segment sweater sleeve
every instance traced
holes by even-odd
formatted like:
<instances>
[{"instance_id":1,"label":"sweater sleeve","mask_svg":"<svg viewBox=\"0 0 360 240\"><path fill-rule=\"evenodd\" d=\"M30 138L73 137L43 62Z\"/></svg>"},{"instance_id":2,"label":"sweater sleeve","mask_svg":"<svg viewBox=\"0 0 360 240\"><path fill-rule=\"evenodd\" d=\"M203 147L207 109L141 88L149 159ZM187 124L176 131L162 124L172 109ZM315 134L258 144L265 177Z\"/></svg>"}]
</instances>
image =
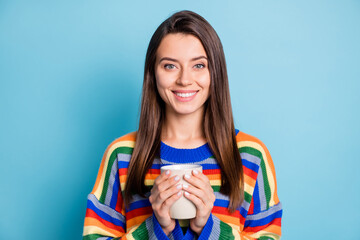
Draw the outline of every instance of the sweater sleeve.
<instances>
[{"instance_id":1,"label":"sweater sleeve","mask_svg":"<svg viewBox=\"0 0 360 240\"><path fill-rule=\"evenodd\" d=\"M152 211L140 211L144 214L137 215L136 218L141 219L139 224L135 224L129 229L126 225L126 218L125 209L119 175L119 172L117 147L119 147L119 143L113 143L106 150L102 160L94 188L88 196L87 202L87 206L84 224L83 235L83 240L106 239L133 239L137 240L148 239L169 239L164 233L152 213ZM148 206L136 206L141 207L148 208Z\"/></svg>"},{"instance_id":2,"label":"sweater sleeve","mask_svg":"<svg viewBox=\"0 0 360 240\"><path fill-rule=\"evenodd\" d=\"M268 239L276 240L281 238L281 229L282 207L277 195L277 185L274 165L270 153L264 144L260 142L261 147L257 149L261 152L258 156L260 160L260 163L256 181L249 209L246 216L242 236L245 239L257 239L264 240L262 239L270 240Z\"/></svg>"},{"instance_id":3,"label":"sweater sleeve","mask_svg":"<svg viewBox=\"0 0 360 240\"><path fill-rule=\"evenodd\" d=\"M253 240L257 239L262 240L278 240L281 236L281 227L282 207L277 195L277 186L274 166L270 155L265 145L259 142L251 146L251 150L248 149L248 152L253 154L258 160L259 165L255 184L250 205L247 212L243 208L239 211L241 215L246 216L243 225L243 229L241 230L236 226L225 220L223 221L213 214L210 217L198 239L208 239L211 235L211 239L242 239ZM249 183L244 183L249 186Z\"/></svg>"}]
</instances>

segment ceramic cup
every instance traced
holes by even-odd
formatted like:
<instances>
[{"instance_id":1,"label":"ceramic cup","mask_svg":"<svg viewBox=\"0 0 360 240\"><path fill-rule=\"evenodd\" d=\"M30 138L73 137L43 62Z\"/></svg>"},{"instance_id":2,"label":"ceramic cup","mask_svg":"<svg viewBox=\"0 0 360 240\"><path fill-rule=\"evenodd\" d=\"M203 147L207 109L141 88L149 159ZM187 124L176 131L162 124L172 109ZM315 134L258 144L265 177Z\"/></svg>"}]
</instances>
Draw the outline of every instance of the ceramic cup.
<instances>
[{"instance_id":1,"label":"ceramic cup","mask_svg":"<svg viewBox=\"0 0 360 240\"><path fill-rule=\"evenodd\" d=\"M172 206L170 209L170 214L171 218L176 219L188 219L195 218L196 214L196 208L194 204L189 200L184 197L182 192L182 194L181 198L176 201ZM161 167L161 173L166 171L169 170L171 171L171 176L177 175L180 177L180 181L176 184L189 184L184 179L184 175L186 174L191 176L193 170L197 170L198 172L202 172L202 166L200 165L188 164L177 164L173 165L169 165Z\"/></svg>"}]
</instances>

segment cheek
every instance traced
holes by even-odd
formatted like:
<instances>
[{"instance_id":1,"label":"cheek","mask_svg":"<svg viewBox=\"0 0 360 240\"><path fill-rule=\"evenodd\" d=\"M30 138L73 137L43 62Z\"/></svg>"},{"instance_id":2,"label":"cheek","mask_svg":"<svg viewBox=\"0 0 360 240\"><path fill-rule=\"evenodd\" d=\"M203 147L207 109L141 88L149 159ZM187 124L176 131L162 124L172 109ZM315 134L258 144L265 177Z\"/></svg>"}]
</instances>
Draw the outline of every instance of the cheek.
<instances>
[{"instance_id":1,"label":"cheek","mask_svg":"<svg viewBox=\"0 0 360 240\"><path fill-rule=\"evenodd\" d=\"M205 89L209 89L210 87L210 82L211 84L210 78L210 74L203 74L200 76L198 76L198 84L202 86L201 87Z\"/></svg>"}]
</instances>

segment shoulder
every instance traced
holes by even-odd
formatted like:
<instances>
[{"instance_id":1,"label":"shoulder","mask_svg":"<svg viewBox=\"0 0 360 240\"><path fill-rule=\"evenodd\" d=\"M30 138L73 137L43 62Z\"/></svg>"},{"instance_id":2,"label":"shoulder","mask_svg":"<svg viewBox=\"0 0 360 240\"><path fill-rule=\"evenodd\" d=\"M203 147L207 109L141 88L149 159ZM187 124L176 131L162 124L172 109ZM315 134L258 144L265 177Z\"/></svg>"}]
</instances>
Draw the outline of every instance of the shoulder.
<instances>
[{"instance_id":1,"label":"shoulder","mask_svg":"<svg viewBox=\"0 0 360 240\"><path fill-rule=\"evenodd\" d=\"M270 154L267 148L263 142L257 138L243 132L239 131L236 136L237 145L244 165L248 164L247 163L256 165L272 175L275 175L275 171L273 162Z\"/></svg>"},{"instance_id":2,"label":"shoulder","mask_svg":"<svg viewBox=\"0 0 360 240\"><path fill-rule=\"evenodd\" d=\"M126 134L116 139L109 144L106 150L106 152L112 152L117 149L120 148L128 148L133 149L135 145L136 138L137 132L133 132Z\"/></svg>"},{"instance_id":3,"label":"shoulder","mask_svg":"<svg viewBox=\"0 0 360 240\"><path fill-rule=\"evenodd\" d=\"M128 154L132 154L135 145L136 137L137 132L131 132L120 137L111 142L106 149L103 157L105 161L111 158L116 158L116 156L120 153Z\"/></svg>"},{"instance_id":4,"label":"shoulder","mask_svg":"<svg viewBox=\"0 0 360 240\"><path fill-rule=\"evenodd\" d=\"M257 138L253 136L240 131L238 131L236 135L236 139L238 148L241 149L245 148L249 148L265 153L268 151L265 145L262 141Z\"/></svg>"}]
</instances>

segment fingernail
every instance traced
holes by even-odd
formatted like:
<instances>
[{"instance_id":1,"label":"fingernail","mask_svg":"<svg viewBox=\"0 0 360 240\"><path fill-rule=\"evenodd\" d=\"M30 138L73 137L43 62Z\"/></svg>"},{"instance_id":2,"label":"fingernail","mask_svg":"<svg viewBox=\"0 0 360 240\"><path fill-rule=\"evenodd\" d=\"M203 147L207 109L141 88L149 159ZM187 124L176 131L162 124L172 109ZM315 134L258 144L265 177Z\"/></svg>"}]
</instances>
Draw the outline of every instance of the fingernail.
<instances>
[{"instance_id":1,"label":"fingernail","mask_svg":"<svg viewBox=\"0 0 360 240\"><path fill-rule=\"evenodd\" d=\"M180 184L176 186L177 189L181 189L182 188L181 184Z\"/></svg>"},{"instance_id":2,"label":"fingernail","mask_svg":"<svg viewBox=\"0 0 360 240\"><path fill-rule=\"evenodd\" d=\"M179 197L181 195L181 191L180 190L177 194Z\"/></svg>"},{"instance_id":3,"label":"fingernail","mask_svg":"<svg viewBox=\"0 0 360 240\"><path fill-rule=\"evenodd\" d=\"M168 170L164 173L167 175L171 174L170 173L170 170Z\"/></svg>"},{"instance_id":4,"label":"fingernail","mask_svg":"<svg viewBox=\"0 0 360 240\"><path fill-rule=\"evenodd\" d=\"M199 172L197 170L193 170L193 172L196 176Z\"/></svg>"},{"instance_id":5,"label":"fingernail","mask_svg":"<svg viewBox=\"0 0 360 240\"><path fill-rule=\"evenodd\" d=\"M183 184L183 188L186 189L188 188L188 185L187 184Z\"/></svg>"},{"instance_id":6,"label":"fingernail","mask_svg":"<svg viewBox=\"0 0 360 240\"><path fill-rule=\"evenodd\" d=\"M185 191L184 194L187 196L191 195L189 193Z\"/></svg>"},{"instance_id":7,"label":"fingernail","mask_svg":"<svg viewBox=\"0 0 360 240\"><path fill-rule=\"evenodd\" d=\"M179 175L178 177L177 175L174 180L177 181L181 180L180 179Z\"/></svg>"},{"instance_id":8,"label":"fingernail","mask_svg":"<svg viewBox=\"0 0 360 240\"><path fill-rule=\"evenodd\" d=\"M187 179L190 179L190 175L186 174L183 176Z\"/></svg>"}]
</instances>

